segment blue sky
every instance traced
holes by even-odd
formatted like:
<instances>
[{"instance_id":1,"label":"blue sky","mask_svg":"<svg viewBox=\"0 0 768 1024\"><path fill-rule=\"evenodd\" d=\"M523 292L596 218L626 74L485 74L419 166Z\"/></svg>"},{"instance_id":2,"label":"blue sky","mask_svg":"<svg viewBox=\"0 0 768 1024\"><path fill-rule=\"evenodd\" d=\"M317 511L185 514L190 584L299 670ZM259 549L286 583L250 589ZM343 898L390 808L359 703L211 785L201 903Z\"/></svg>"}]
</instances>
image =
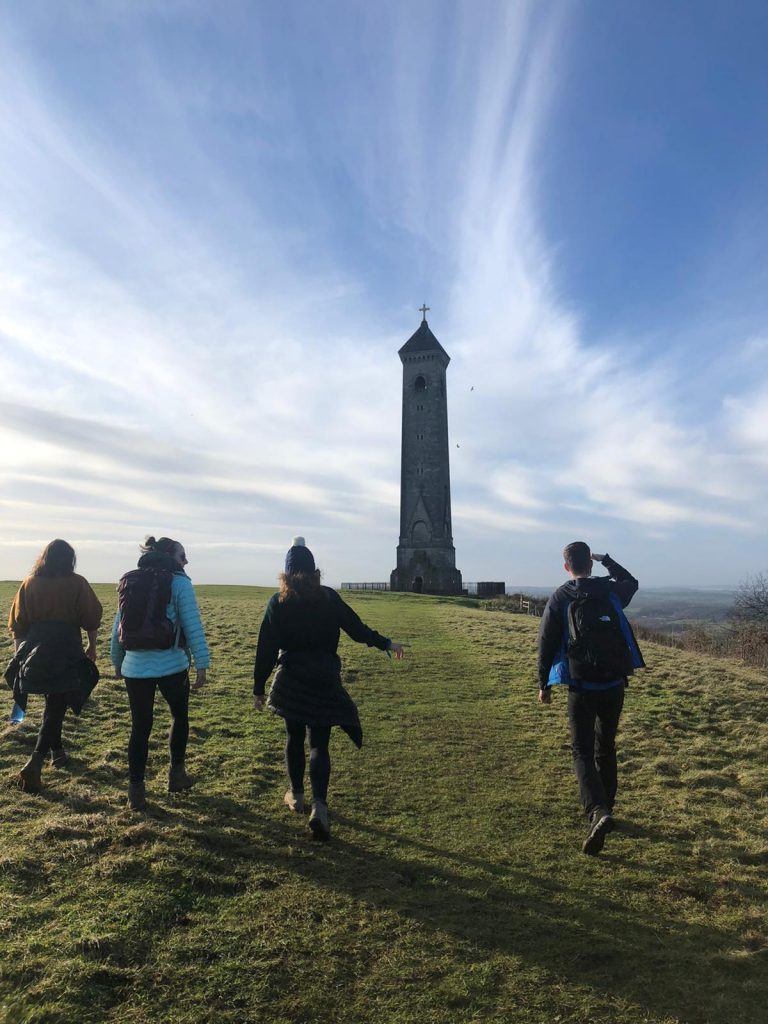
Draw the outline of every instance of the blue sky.
<instances>
[{"instance_id":1,"label":"blue sky","mask_svg":"<svg viewBox=\"0 0 768 1024\"><path fill-rule=\"evenodd\" d=\"M215 3L189 0L107 0L102 4L26 0L0 12L0 578L19 578L44 542L61 535L76 545L81 570L93 580L111 580L132 565L144 533L168 534L184 541L195 581L271 583L292 534L304 533L329 581L388 579L397 545L401 368L396 351L419 324L418 306L426 300L431 327L452 358L448 377L455 543L464 578L546 585L560 581L562 544L578 538L609 551L649 585L727 585L768 567L765 541L768 453L768 10L759 2L561 2Z\"/></svg>"}]
</instances>

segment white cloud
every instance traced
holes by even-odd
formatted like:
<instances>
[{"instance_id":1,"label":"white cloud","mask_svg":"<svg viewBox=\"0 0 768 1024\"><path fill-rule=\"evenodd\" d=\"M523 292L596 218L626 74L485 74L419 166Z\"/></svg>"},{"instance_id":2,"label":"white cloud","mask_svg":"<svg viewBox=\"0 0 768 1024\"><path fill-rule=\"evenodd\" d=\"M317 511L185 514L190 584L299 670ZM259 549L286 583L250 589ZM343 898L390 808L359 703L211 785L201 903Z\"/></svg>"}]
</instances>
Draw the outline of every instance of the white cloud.
<instances>
[{"instance_id":1,"label":"white cloud","mask_svg":"<svg viewBox=\"0 0 768 1024\"><path fill-rule=\"evenodd\" d=\"M354 199L393 265L407 245L409 290L439 282L451 303L433 313L433 327L453 357L449 377L454 523L460 563L481 567L494 537L556 531L577 512L581 523L600 516L683 534L687 525L755 527L767 495L753 468L768 452L767 393L736 394L694 426L679 408L680 367L673 356L639 356L628 327L620 346L586 339L578 315L558 298L556 262L537 218L537 152L543 147L559 49L569 42L563 5L491 3L481 19L472 5L426 4L359 11L352 20L372 60L355 59L352 84L341 74L351 37L324 14L307 14L327 73L314 83L270 64L269 41L254 35L254 68L206 63L190 81L158 53L147 22L123 5L111 17L130 20L136 34L136 136L128 140L92 106L67 101L33 49L5 47L0 64L0 339L4 498L0 526L23 546L67 528L98 565L97 545L113 545L98 574L116 571L120 556L159 521L196 543L209 578L271 578L285 537L310 529L334 556L333 579L388 571L395 559L399 475L399 367L395 353L416 324L405 315L396 336L365 309L380 282L354 249L344 252L337 238ZM271 205L273 176L296 174L295 210ZM242 118L243 134L228 135L227 159L215 146L226 118ZM200 9L180 2L165 15L199 27ZM340 198L324 178L331 166L348 186ZM762 334L746 342L745 354L758 359L766 346ZM116 45L108 21L93 28L106 46ZM307 121L322 103L324 121L315 138ZM442 47L424 44L439 23ZM180 189L169 189L166 160L174 170Z\"/></svg>"},{"instance_id":2,"label":"white cloud","mask_svg":"<svg viewBox=\"0 0 768 1024\"><path fill-rule=\"evenodd\" d=\"M502 512L485 505L460 502L453 504L454 533L458 526L461 530L479 532L488 537L488 528L497 531L509 531L525 533L547 529L546 523L531 516L525 516Z\"/></svg>"},{"instance_id":3,"label":"white cloud","mask_svg":"<svg viewBox=\"0 0 768 1024\"><path fill-rule=\"evenodd\" d=\"M506 463L493 473L490 480L491 491L509 505L529 509L540 509L546 506L541 491L543 482L539 480L531 469L522 465L514 463Z\"/></svg>"},{"instance_id":4,"label":"white cloud","mask_svg":"<svg viewBox=\"0 0 768 1024\"><path fill-rule=\"evenodd\" d=\"M734 442L742 446L746 452L756 461L765 464L768 460L768 388L761 388L741 397L729 397L724 402L724 411L726 423Z\"/></svg>"}]
</instances>

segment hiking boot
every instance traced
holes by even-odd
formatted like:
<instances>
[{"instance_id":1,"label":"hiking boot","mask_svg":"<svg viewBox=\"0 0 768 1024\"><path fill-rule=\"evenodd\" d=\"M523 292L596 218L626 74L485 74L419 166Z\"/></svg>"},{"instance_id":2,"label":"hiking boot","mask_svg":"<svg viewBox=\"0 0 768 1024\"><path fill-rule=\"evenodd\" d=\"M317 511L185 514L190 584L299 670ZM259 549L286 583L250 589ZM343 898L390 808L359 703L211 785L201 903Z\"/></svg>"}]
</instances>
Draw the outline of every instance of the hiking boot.
<instances>
[{"instance_id":1,"label":"hiking boot","mask_svg":"<svg viewBox=\"0 0 768 1024\"><path fill-rule=\"evenodd\" d=\"M45 755L34 751L27 763L26 763L19 772L18 779L18 784L23 791L33 793L39 792L42 784L41 773L45 758Z\"/></svg>"},{"instance_id":2,"label":"hiking boot","mask_svg":"<svg viewBox=\"0 0 768 1024\"><path fill-rule=\"evenodd\" d=\"M608 809L597 809L590 818L590 827L589 832L582 846L582 852L588 855L597 855L602 850L607 834L615 828L615 821Z\"/></svg>"},{"instance_id":3,"label":"hiking boot","mask_svg":"<svg viewBox=\"0 0 768 1024\"><path fill-rule=\"evenodd\" d=\"M145 787L144 782L129 782L128 791L128 802L129 806L132 810L139 811L144 810L147 805Z\"/></svg>"},{"instance_id":4,"label":"hiking boot","mask_svg":"<svg viewBox=\"0 0 768 1024\"><path fill-rule=\"evenodd\" d=\"M51 765L56 768L61 768L65 766L69 759L69 756L64 748L61 748L56 750L52 749L50 753L50 757Z\"/></svg>"},{"instance_id":5,"label":"hiking boot","mask_svg":"<svg viewBox=\"0 0 768 1024\"><path fill-rule=\"evenodd\" d=\"M304 812L305 808L305 800L303 791L296 791L290 788L285 794L283 800L284 804L293 812L299 814Z\"/></svg>"},{"instance_id":6,"label":"hiking boot","mask_svg":"<svg viewBox=\"0 0 768 1024\"><path fill-rule=\"evenodd\" d=\"M326 841L330 839L330 828L327 804L325 801L313 799L312 804L312 808L308 824L315 840Z\"/></svg>"},{"instance_id":7,"label":"hiking boot","mask_svg":"<svg viewBox=\"0 0 768 1024\"><path fill-rule=\"evenodd\" d=\"M171 793L184 791L193 787L196 781L193 777L187 774L184 763L171 765L169 771L168 791Z\"/></svg>"}]
</instances>

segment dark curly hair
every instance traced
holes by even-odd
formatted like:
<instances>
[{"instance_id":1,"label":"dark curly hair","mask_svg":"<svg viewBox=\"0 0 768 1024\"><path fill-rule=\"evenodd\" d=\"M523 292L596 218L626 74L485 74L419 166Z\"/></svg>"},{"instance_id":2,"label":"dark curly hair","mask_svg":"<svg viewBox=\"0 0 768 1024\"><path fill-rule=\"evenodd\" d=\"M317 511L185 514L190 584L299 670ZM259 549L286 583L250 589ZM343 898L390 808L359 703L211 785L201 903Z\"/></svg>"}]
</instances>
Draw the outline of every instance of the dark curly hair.
<instances>
[{"instance_id":1,"label":"dark curly hair","mask_svg":"<svg viewBox=\"0 0 768 1024\"><path fill-rule=\"evenodd\" d=\"M315 603L323 599L325 595L321 585L321 571L317 569L313 572L307 573L303 572L287 574L283 572L279 577L280 588L279 593L279 602L283 602L297 600L309 603Z\"/></svg>"},{"instance_id":2,"label":"dark curly hair","mask_svg":"<svg viewBox=\"0 0 768 1024\"><path fill-rule=\"evenodd\" d=\"M177 548L184 546L179 542L167 537L162 537L156 541L154 536L148 535L140 546L140 551L144 554L154 551L164 554L173 555Z\"/></svg>"}]
</instances>

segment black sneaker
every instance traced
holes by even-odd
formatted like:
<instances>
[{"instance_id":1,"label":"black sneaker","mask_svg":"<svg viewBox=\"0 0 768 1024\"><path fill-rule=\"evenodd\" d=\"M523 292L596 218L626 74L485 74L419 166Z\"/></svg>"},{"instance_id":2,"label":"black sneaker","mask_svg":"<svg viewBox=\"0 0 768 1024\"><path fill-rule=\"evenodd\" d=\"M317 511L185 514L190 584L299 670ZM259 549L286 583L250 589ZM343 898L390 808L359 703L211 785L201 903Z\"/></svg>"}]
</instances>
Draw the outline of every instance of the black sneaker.
<instances>
[{"instance_id":1,"label":"black sneaker","mask_svg":"<svg viewBox=\"0 0 768 1024\"><path fill-rule=\"evenodd\" d=\"M602 850L606 836L615 828L615 820L607 809L600 809L593 814L590 823L590 830L582 846L582 852L588 855L597 855Z\"/></svg>"}]
</instances>

